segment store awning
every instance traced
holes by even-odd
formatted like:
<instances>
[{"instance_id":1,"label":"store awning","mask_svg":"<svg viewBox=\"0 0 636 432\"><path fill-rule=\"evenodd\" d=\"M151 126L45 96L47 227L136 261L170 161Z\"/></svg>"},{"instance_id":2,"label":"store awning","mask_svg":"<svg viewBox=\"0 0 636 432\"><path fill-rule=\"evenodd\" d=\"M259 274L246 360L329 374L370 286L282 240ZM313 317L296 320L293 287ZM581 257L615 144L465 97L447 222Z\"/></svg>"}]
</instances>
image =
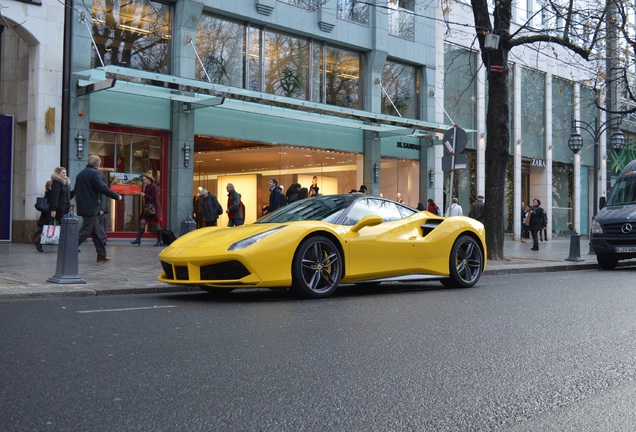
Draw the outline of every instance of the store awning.
<instances>
[{"instance_id":1,"label":"store awning","mask_svg":"<svg viewBox=\"0 0 636 432\"><path fill-rule=\"evenodd\" d=\"M217 84L206 83L202 81L114 66L106 66L75 73L78 79L76 94L81 96L100 91L117 92L181 102L185 111L210 107L240 111L310 122L371 131L377 133L379 137L400 135L421 136L430 136L435 133L443 133L452 126L346 108L296 99Z\"/></svg>"}]
</instances>

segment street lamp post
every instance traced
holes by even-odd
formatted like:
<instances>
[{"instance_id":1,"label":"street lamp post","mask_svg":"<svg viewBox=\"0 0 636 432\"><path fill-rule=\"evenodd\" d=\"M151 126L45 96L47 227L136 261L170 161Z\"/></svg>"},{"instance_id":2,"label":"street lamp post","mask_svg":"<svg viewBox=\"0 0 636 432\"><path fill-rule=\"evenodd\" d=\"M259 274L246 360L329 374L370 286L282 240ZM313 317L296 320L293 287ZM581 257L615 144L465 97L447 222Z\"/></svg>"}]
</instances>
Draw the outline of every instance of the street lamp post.
<instances>
[{"instance_id":1,"label":"street lamp post","mask_svg":"<svg viewBox=\"0 0 636 432\"><path fill-rule=\"evenodd\" d=\"M583 140L580 134L577 130L577 126L582 130L586 130L592 137L594 141L594 172L593 197L594 201L593 206L593 213L592 220L597 214L599 202L598 189L599 149L599 144L601 136L609 129L615 129L611 136L610 141L611 148L617 151L621 150L625 143L625 137L619 127L622 120L620 116L613 121L609 120L600 124L597 116L592 124L579 120L572 120L572 134L568 141L568 146L575 155L583 148ZM607 193L609 193L611 182L611 178L609 178L611 168L608 166ZM608 147L606 163L611 165L610 150ZM591 242L591 230L590 233L589 254L594 254Z\"/></svg>"}]
</instances>

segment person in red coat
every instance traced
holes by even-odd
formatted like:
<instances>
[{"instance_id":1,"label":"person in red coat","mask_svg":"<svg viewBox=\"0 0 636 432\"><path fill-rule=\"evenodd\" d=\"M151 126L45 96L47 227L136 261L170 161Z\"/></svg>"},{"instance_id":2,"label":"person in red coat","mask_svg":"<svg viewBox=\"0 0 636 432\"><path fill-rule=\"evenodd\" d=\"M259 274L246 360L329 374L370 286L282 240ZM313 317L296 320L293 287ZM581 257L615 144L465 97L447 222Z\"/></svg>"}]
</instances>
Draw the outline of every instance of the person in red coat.
<instances>
[{"instance_id":1,"label":"person in red coat","mask_svg":"<svg viewBox=\"0 0 636 432\"><path fill-rule=\"evenodd\" d=\"M155 226L157 241L154 246L162 246L162 229L161 225L162 221L162 210L154 177L150 174L144 172L142 179L144 185L144 189L142 193L144 198L144 205L141 210L139 218L140 224L136 239L130 243L140 245L142 236L145 231L146 225L150 224ZM145 213L145 209L149 204L153 205L155 211L153 215Z\"/></svg>"}]
</instances>

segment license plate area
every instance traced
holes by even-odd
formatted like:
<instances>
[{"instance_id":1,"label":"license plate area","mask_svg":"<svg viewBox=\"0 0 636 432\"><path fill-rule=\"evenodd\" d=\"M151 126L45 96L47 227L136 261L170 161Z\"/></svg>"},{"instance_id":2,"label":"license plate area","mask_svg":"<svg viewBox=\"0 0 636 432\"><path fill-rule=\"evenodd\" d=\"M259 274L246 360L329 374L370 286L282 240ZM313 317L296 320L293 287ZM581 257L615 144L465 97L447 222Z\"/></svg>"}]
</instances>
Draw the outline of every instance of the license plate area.
<instances>
[{"instance_id":1,"label":"license plate area","mask_svg":"<svg viewBox=\"0 0 636 432\"><path fill-rule=\"evenodd\" d=\"M615 247L614 251L616 252L614 253L636 253L636 246L632 246L630 247Z\"/></svg>"}]
</instances>

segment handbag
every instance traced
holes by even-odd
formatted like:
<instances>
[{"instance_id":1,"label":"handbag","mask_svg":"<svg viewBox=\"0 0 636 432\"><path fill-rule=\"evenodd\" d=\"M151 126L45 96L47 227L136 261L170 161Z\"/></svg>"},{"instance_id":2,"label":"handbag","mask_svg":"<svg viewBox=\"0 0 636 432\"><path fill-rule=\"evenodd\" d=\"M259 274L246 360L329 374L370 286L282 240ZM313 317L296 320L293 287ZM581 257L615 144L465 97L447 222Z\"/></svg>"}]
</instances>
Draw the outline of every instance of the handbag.
<instances>
[{"instance_id":1,"label":"handbag","mask_svg":"<svg viewBox=\"0 0 636 432\"><path fill-rule=\"evenodd\" d=\"M44 197L37 197L36 200L35 206L36 210L37 210L43 213L47 213L49 210L49 204L48 200L46 196L42 196Z\"/></svg>"},{"instance_id":2,"label":"handbag","mask_svg":"<svg viewBox=\"0 0 636 432\"><path fill-rule=\"evenodd\" d=\"M149 218L153 219L154 218L156 214L156 210L154 204L150 203L146 203L143 210L143 215L145 218Z\"/></svg>"},{"instance_id":3,"label":"handbag","mask_svg":"<svg viewBox=\"0 0 636 432\"><path fill-rule=\"evenodd\" d=\"M528 226L530 225L530 221L531 219L532 213L529 212L523 222L523 225Z\"/></svg>"},{"instance_id":4,"label":"handbag","mask_svg":"<svg viewBox=\"0 0 636 432\"><path fill-rule=\"evenodd\" d=\"M45 245L58 245L60 236L61 226L57 225L56 219L52 219L50 225L44 225L43 228L42 234L40 238L40 244Z\"/></svg>"}]
</instances>

